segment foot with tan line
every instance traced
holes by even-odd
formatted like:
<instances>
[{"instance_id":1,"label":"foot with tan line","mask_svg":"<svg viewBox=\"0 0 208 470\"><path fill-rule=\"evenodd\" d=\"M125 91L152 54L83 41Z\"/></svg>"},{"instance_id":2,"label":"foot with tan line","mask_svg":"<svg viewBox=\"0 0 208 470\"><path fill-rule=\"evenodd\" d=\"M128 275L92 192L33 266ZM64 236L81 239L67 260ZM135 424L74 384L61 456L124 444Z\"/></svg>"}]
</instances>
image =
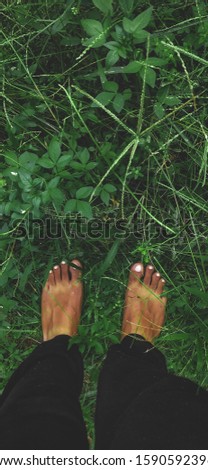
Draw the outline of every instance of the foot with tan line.
<instances>
[{"instance_id":1,"label":"foot with tan line","mask_svg":"<svg viewBox=\"0 0 208 470\"><path fill-rule=\"evenodd\" d=\"M137 334L142 336L149 342L153 343L154 338L158 337L164 323L165 313L165 309L167 301L167 297L160 297L164 290L165 280L161 278L160 273L156 272L154 274L154 267L148 264L145 269L142 263L135 263L131 268L126 292L122 328L122 340L126 335Z\"/></svg>"},{"instance_id":2,"label":"foot with tan line","mask_svg":"<svg viewBox=\"0 0 208 470\"><path fill-rule=\"evenodd\" d=\"M68 265L66 262L62 261L60 265L56 265L50 272L46 283L42 291L41 308L43 339L45 342L59 335L64 335L73 336L77 334L80 321L83 295L83 285L81 281L81 270ZM81 263L75 259L71 263L82 269Z\"/></svg>"}]
</instances>

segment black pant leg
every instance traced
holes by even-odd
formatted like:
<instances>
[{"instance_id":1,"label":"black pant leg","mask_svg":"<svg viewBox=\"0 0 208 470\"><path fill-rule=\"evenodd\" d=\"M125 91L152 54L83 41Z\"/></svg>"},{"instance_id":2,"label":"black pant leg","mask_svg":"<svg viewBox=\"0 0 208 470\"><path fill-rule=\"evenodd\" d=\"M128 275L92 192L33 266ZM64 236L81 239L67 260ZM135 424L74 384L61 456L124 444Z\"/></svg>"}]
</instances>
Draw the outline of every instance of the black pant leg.
<instances>
[{"instance_id":1,"label":"black pant leg","mask_svg":"<svg viewBox=\"0 0 208 470\"><path fill-rule=\"evenodd\" d=\"M114 345L110 348L102 369L99 380L95 419L96 429L96 449L206 449L205 442L208 443L208 393L189 380L169 374L167 370L164 356L151 344L138 335L133 334L134 338L128 336L118 345Z\"/></svg>"},{"instance_id":2,"label":"black pant leg","mask_svg":"<svg viewBox=\"0 0 208 470\"><path fill-rule=\"evenodd\" d=\"M83 381L83 365L81 356L76 345L70 347L70 338L65 335L61 335L49 341L41 343L13 374L3 392L0 411L0 449L88 449L87 435L79 401L79 396L81 392Z\"/></svg>"},{"instance_id":3,"label":"black pant leg","mask_svg":"<svg viewBox=\"0 0 208 470\"><path fill-rule=\"evenodd\" d=\"M95 419L96 449L109 449L116 430L118 421L130 403L146 388L167 375L166 363L163 355L150 343L146 341L139 335L133 335L124 338L121 343L110 347L99 377Z\"/></svg>"}]
</instances>

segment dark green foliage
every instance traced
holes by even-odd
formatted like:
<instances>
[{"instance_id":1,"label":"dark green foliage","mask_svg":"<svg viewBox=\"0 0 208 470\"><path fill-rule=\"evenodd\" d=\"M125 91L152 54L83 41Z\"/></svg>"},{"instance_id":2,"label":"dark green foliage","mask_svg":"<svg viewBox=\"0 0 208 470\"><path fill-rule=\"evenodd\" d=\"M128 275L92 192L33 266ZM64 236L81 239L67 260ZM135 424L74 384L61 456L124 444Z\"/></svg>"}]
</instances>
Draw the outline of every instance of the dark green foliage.
<instances>
[{"instance_id":1,"label":"dark green foliage","mask_svg":"<svg viewBox=\"0 0 208 470\"><path fill-rule=\"evenodd\" d=\"M163 4L154 0L149 4L132 0L68 0L52 1L38 0L34 3L14 0L2 7L2 17L0 75L2 93L0 161L0 249L1 263L0 332L1 336L0 371L2 388L13 370L41 339L40 318L40 299L41 289L53 264L76 257L84 261L85 300L78 342L85 358L86 374L82 402L91 437L98 371L108 345L119 340L124 294L130 264L140 259L146 263L151 261L166 279L169 299L166 324L157 344L166 355L170 370L194 380L208 388L206 372L208 363L207 343L208 335L207 304L208 219L207 166L208 137L207 124L207 52L208 12L206 2L174 1ZM50 220L50 229L46 228L46 220Z\"/></svg>"}]
</instances>

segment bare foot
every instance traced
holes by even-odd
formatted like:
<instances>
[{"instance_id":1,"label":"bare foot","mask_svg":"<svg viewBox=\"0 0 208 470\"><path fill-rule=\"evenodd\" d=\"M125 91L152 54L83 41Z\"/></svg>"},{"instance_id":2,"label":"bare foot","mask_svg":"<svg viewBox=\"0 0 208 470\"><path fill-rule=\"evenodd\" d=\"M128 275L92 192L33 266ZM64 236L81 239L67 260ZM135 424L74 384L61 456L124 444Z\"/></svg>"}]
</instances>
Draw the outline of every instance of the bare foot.
<instances>
[{"instance_id":1,"label":"bare foot","mask_svg":"<svg viewBox=\"0 0 208 470\"><path fill-rule=\"evenodd\" d=\"M80 279L81 277L81 271L68 265L67 263L63 262L59 265L55 266L50 272L46 284L42 292L41 307L43 340L46 341L51 339L58 335L64 334L66 335L73 336L77 334L78 328L80 321L83 293L83 285ZM83 267L78 260L74 260L71 262L81 268Z\"/></svg>"},{"instance_id":2,"label":"bare foot","mask_svg":"<svg viewBox=\"0 0 208 470\"><path fill-rule=\"evenodd\" d=\"M142 263L135 263L131 268L128 286L126 291L122 330L122 339L127 335L134 334L138 334L144 337L148 341L152 343L154 339L160 334L164 322L165 308L167 301L167 297L159 297L163 292L165 281L157 272L153 274L155 268L151 265L147 265L144 273L144 267ZM144 275L143 281L140 280Z\"/></svg>"}]
</instances>

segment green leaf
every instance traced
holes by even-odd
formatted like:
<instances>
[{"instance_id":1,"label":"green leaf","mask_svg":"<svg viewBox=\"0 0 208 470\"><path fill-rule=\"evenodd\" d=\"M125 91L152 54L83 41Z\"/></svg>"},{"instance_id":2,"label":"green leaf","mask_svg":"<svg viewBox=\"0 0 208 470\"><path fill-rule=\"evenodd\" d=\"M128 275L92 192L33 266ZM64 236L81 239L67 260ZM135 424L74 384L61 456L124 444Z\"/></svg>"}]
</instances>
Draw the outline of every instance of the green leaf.
<instances>
[{"instance_id":1,"label":"green leaf","mask_svg":"<svg viewBox=\"0 0 208 470\"><path fill-rule=\"evenodd\" d=\"M64 209L64 213L73 212L77 211L77 201L76 199L72 199L66 203Z\"/></svg>"},{"instance_id":2,"label":"green leaf","mask_svg":"<svg viewBox=\"0 0 208 470\"><path fill-rule=\"evenodd\" d=\"M177 105L181 103L181 101L178 97L174 96L169 96L165 98L163 102L165 102L163 103L171 107Z\"/></svg>"},{"instance_id":3,"label":"green leaf","mask_svg":"<svg viewBox=\"0 0 208 470\"><path fill-rule=\"evenodd\" d=\"M125 31L129 33L133 33L136 31L144 29L148 24L150 21L152 13L153 7L149 7L148 9L141 13L133 20L129 20L129 19L125 17L123 20L123 27Z\"/></svg>"},{"instance_id":4,"label":"green leaf","mask_svg":"<svg viewBox=\"0 0 208 470\"><path fill-rule=\"evenodd\" d=\"M83 149L81 153L78 158L79 158L79 159L83 165L86 165L90 158L90 154L87 148L86 148L84 149Z\"/></svg>"},{"instance_id":5,"label":"green leaf","mask_svg":"<svg viewBox=\"0 0 208 470\"><path fill-rule=\"evenodd\" d=\"M48 185L48 189L52 189L56 188L60 180L60 177L58 176L56 177L55 177L49 181Z\"/></svg>"},{"instance_id":6,"label":"green leaf","mask_svg":"<svg viewBox=\"0 0 208 470\"><path fill-rule=\"evenodd\" d=\"M160 119L164 116L165 112L163 107L161 103L157 102L156 102L154 106L154 111L157 117Z\"/></svg>"},{"instance_id":7,"label":"green leaf","mask_svg":"<svg viewBox=\"0 0 208 470\"><path fill-rule=\"evenodd\" d=\"M151 57L147 59L146 58L146 62L148 65L157 66L161 66L166 64L167 62L168 61L155 57Z\"/></svg>"},{"instance_id":8,"label":"green leaf","mask_svg":"<svg viewBox=\"0 0 208 470\"><path fill-rule=\"evenodd\" d=\"M132 13L134 5L134 0L119 0L119 4L124 13L128 15L128 16Z\"/></svg>"},{"instance_id":9,"label":"green leaf","mask_svg":"<svg viewBox=\"0 0 208 470\"><path fill-rule=\"evenodd\" d=\"M106 105L111 101L112 101L112 100L115 95L114 93L106 92L102 92L96 96L96 98L101 104ZM91 107L98 107L100 106L96 103L92 103Z\"/></svg>"},{"instance_id":10,"label":"green leaf","mask_svg":"<svg viewBox=\"0 0 208 470\"><path fill-rule=\"evenodd\" d=\"M119 59L119 55L117 50L113 50L109 51L106 57L106 67L108 68L112 66L117 63Z\"/></svg>"},{"instance_id":11,"label":"green leaf","mask_svg":"<svg viewBox=\"0 0 208 470\"><path fill-rule=\"evenodd\" d=\"M44 168L50 169L54 167L54 162L52 162L49 158L45 158L43 156L40 160L39 158L37 163L39 163L37 164Z\"/></svg>"},{"instance_id":12,"label":"green leaf","mask_svg":"<svg viewBox=\"0 0 208 470\"><path fill-rule=\"evenodd\" d=\"M124 94L118 93L114 99L113 101L113 105L116 112L120 113L124 106L125 102L123 95Z\"/></svg>"},{"instance_id":13,"label":"green leaf","mask_svg":"<svg viewBox=\"0 0 208 470\"><path fill-rule=\"evenodd\" d=\"M38 159L37 155L27 151L25 151L25 152L21 154L19 158L19 162L20 166L29 171L32 173L38 160Z\"/></svg>"},{"instance_id":14,"label":"green leaf","mask_svg":"<svg viewBox=\"0 0 208 470\"><path fill-rule=\"evenodd\" d=\"M93 19L85 19L80 21L84 29L89 36L97 36L103 32L103 28L102 24L98 21Z\"/></svg>"},{"instance_id":15,"label":"green leaf","mask_svg":"<svg viewBox=\"0 0 208 470\"><path fill-rule=\"evenodd\" d=\"M19 172L18 172L21 182L26 186L30 185L32 181L31 174L27 172L24 170L19 170Z\"/></svg>"},{"instance_id":16,"label":"green leaf","mask_svg":"<svg viewBox=\"0 0 208 470\"><path fill-rule=\"evenodd\" d=\"M88 197L89 197L92 192L93 188L92 186L85 186L87 187L83 187L76 191L76 198L79 199L84 199Z\"/></svg>"},{"instance_id":17,"label":"green leaf","mask_svg":"<svg viewBox=\"0 0 208 470\"><path fill-rule=\"evenodd\" d=\"M111 184L108 183L104 185L103 188L104 190L110 193L112 193L116 191L117 190L116 187Z\"/></svg>"},{"instance_id":18,"label":"green leaf","mask_svg":"<svg viewBox=\"0 0 208 470\"><path fill-rule=\"evenodd\" d=\"M8 165L10 167L18 168L19 166L17 154L12 150L7 150L4 155L5 161Z\"/></svg>"},{"instance_id":19,"label":"green leaf","mask_svg":"<svg viewBox=\"0 0 208 470\"><path fill-rule=\"evenodd\" d=\"M109 267L112 263L114 259L117 254L119 246L120 246L121 240L117 239L116 239L113 244L104 261L102 261L101 266L99 269L99 275L104 274L104 273Z\"/></svg>"},{"instance_id":20,"label":"green leaf","mask_svg":"<svg viewBox=\"0 0 208 470\"><path fill-rule=\"evenodd\" d=\"M41 195L43 204L47 204L51 199L50 196L49 191L45 190L46 191L43 191Z\"/></svg>"},{"instance_id":21,"label":"green leaf","mask_svg":"<svg viewBox=\"0 0 208 470\"><path fill-rule=\"evenodd\" d=\"M126 73L135 73L141 70L142 66L142 64L138 61L133 61L131 62L127 65L123 67L123 72Z\"/></svg>"},{"instance_id":22,"label":"green leaf","mask_svg":"<svg viewBox=\"0 0 208 470\"><path fill-rule=\"evenodd\" d=\"M90 171L91 170L95 168L98 164L97 162L89 162L86 166L86 170Z\"/></svg>"},{"instance_id":23,"label":"green leaf","mask_svg":"<svg viewBox=\"0 0 208 470\"><path fill-rule=\"evenodd\" d=\"M146 83L153 88L155 87L156 77L156 73L153 69L149 68L147 68L146 73ZM143 67L141 71L140 70L140 75L143 80L144 77L144 73L145 69Z\"/></svg>"},{"instance_id":24,"label":"green leaf","mask_svg":"<svg viewBox=\"0 0 208 470\"><path fill-rule=\"evenodd\" d=\"M64 154L66 155L62 155L59 159L57 163L57 167L59 171L60 170L64 168L64 167L68 165L68 163L72 160L73 156L72 154Z\"/></svg>"},{"instance_id":25,"label":"green leaf","mask_svg":"<svg viewBox=\"0 0 208 470\"><path fill-rule=\"evenodd\" d=\"M53 137L48 147L48 153L50 157L53 162L57 162L61 154L61 148L60 143L57 137Z\"/></svg>"},{"instance_id":26,"label":"green leaf","mask_svg":"<svg viewBox=\"0 0 208 470\"><path fill-rule=\"evenodd\" d=\"M84 201L78 200L77 203L77 211L81 213L82 216L87 218L89 219L93 218L92 208L90 204L90 203Z\"/></svg>"},{"instance_id":27,"label":"green leaf","mask_svg":"<svg viewBox=\"0 0 208 470\"><path fill-rule=\"evenodd\" d=\"M136 44L141 43L142 43L147 40L146 39L149 33L145 30L138 30L133 33L133 37L136 39Z\"/></svg>"},{"instance_id":28,"label":"green leaf","mask_svg":"<svg viewBox=\"0 0 208 470\"><path fill-rule=\"evenodd\" d=\"M21 274L19 285L20 286L18 286L21 292L23 292L25 288L25 286L27 282L31 272L33 268L33 262L31 262L25 269Z\"/></svg>"},{"instance_id":29,"label":"green leaf","mask_svg":"<svg viewBox=\"0 0 208 470\"><path fill-rule=\"evenodd\" d=\"M106 191L103 189L100 194L100 197L101 199L105 204L107 207L109 204L110 198L110 194Z\"/></svg>"},{"instance_id":30,"label":"green leaf","mask_svg":"<svg viewBox=\"0 0 208 470\"><path fill-rule=\"evenodd\" d=\"M57 188L50 188L49 191L49 193L51 197L51 199L59 204L60 204L64 201L65 197L64 193L59 189Z\"/></svg>"},{"instance_id":31,"label":"green leaf","mask_svg":"<svg viewBox=\"0 0 208 470\"><path fill-rule=\"evenodd\" d=\"M111 16L113 12L112 4L114 0L92 0L95 6L105 14L107 15L109 13Z\"/></svg>"},{"instance_id":32,"label":"green leaf","mask_svg":"<svg viewBox=\"0 0 208 470\"><path fill-rule=\"evenodd\" d=\"M103 89L104 87L105 91L116 93L117 93L119 87L118 83L117 83L113 81L106 81L103 85Z\"/></svg>"},{"instance_id":33,"label":"green leaf","mask_svg":"<svg viewBox=\"0 0 208 470\"><path fill-rule=\"evenodd\" d=\"M71 169L72 168L79 171L83 171L83 164L80 163L75 161L74 161L70 162Z\"/></svg>"}]
</instances>

